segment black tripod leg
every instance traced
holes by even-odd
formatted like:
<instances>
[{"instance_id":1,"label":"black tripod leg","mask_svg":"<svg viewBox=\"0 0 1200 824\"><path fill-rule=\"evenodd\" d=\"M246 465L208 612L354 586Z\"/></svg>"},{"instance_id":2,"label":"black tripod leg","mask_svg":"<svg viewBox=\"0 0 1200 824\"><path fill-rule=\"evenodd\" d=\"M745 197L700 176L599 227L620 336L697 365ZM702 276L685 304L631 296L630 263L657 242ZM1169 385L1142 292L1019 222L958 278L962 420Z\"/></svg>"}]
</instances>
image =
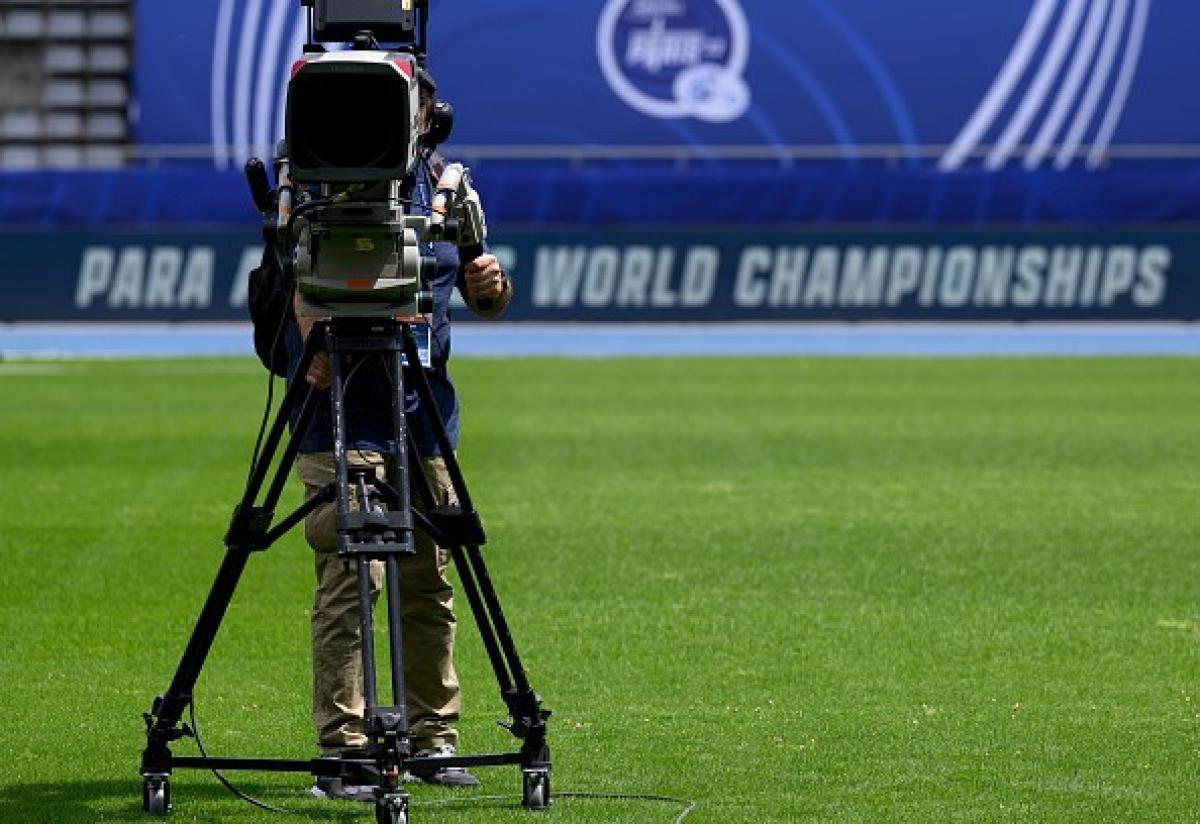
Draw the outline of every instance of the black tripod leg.
<instances>
[{"instance_id":1,"label":"black tripod leg","mask_svg":"<svg viewBox=\"0 0 1200 824\"><path fill-rule=\"evenodd\" d=\"M474 576L500 645L511 670L514 687L521 692L530 692L531 690L526 673L522 665L496 592L478 546L469 546L464 549L467 562Z\"/></svg>"},{"instance_id":2,"label":"black tripod leg","mask_svg":"<svg viewBox=\"0 0 1200 824\"><path fill-rule=\"evenodd\" d=\"M482 634L486 637L493 629L512 675L512 681L520 692L530 692L530 687L489 574L478 546L466 546L465 551L466 563L460 564L456 556L456 563L470 600L469 588L476 582L487 611L475 614ZM465 479L435 402L427 377L419 367L412 370L415 376L414 383L422 408L426 411L460 507L464 512L473 513L474 509ZM405 326L403 330L405 352L410 363L419 364L419 354L411 328ZM508 679L502 676L497 670L503 690ZM479 621L480 615L486 615L488 621ZM455 555L455 548L451 547L451 553ZM462 574L469 569L470 575Z\"/></svg>"},{"instance_id":3,"label":"black tripod leg","mask_svg":"<svg viewBox=\"0 0 1200 824\"><path fill-rule=\"evenodd\" d=\"M148 767L164 766L156 762L165 756L169 773L170 754L165 749L167 744L182 736L176 728L191 700L194 687L250 555L250 551L242 548L232 548L227 551L167 692L156 699L150 713L145 716L148 726L148 745L143 757L143 773Z\"/></svg>"},{"instance_id":4,"label":"black tripod leg","mask_svg":"<svg viewBox=\"0 0 1200 824\"><path fill-rule=\"evenodd\" d=\"M144 715L147 726L147 746L143 754L143 774L169 774L171 759L168 744L187 734L176 728L192 698L194 687L252 552L260 548L252 538L255 528L265 531L262 515L269 521L270 512L255 509L254 502L263 484L293 407L301 397L306 397L300 417L302 424L294 433L277 471L285 476L295 455L295 445L303 434L304 426L311 417L315 398L305 379L307 369L319 345L318 336L314 336L306 347L300 366L289 385L265 444L254 466L226 537L227 550L167 692L156 699L150 712Z\"/></svg>"},{"instance_id":5,"label":"black tripod leg","mask_svg":"<svg viewBox=\"0 0 1200 824\"><path fill-rule=\"evenodd\" d=\"M395 777L398 765L409 755L407 710L405 696L399 553L412 552L411 517L403 517L392 538L356 533L351 526L349 449L352 445L346 415L346 365L343 356L353 352L361 358L393 357L395 362L389 366L394 375L395 390L392 401L394 410L393 436L399 447L394 455L393 472L398 488L397 493L406 501L408 492L406 456L402 447L406 444L403 378L398 350L393 338L390 346L366 345L349 334L343 339L335 328L329 334L332 379L331 394L338 514L339 548L345 557L352 556L356 569L363 684L365 730L369 738L368 751L378 760L381 773ZM373 560L381 556L384 563L391 666L391 681L394 703L390 706L380 706L375 644L371 566ZM365 514L372 505L365 476L357 478L360 513ZM381 542L378 555L368 544ZM398 544L399 548L383 546L390 543Z\"/></svg>"},{"instance_id":6,"label":"black tripod leg","mask_svg":"<svg viewBox=\"0 0 1200 824\"><path fill-rule=\"evenodd\" d=\"M378 704L377 689L377 678L375 660L373 607L371 592L370 569L371 560L365 556L359 555L356 560L360 623L361 648L365 711L368 717Z\"/></svg>"},{"instance_id":7,"label":"black tripod leg","mask_svg":"<svg viewBox=\"0 0 1200 824\"><path fill-rule=\"evenodd\" d=\"M343 364L338 337L331 331L329 335L329 353L331 378L330 389L332 441L335 464L336 509L337 517L339 550L344 552L350 538L340 529L346 522L350 512L349 501L350 488L348 474L348 461L346 453L347 431L345 412L345 390Z\"/></svg>"},{"instance_id":8,"label":"black tripod leg","mask_svg":"<svg viewBox=\"0 0 1200 824\"><path fill-rule=\"evenodd\" d=\"M476 622L479 627L482 640L502 693L508 692L513 686L504 654L498 642L485 602L482 597L473 572L466 559L462 547L451 547L450 552L464 592L467 598Z\"/></svg>"},{"instance_id":9,"label":"black tripod leg","mask_svg":"<svg viewBox=\"0 0 1200 824\"><path fill-rule=\"evenodd\" d=\"M349 460L346 453L348 440L345 405L346 374L344 370L343 355L338 336L331 331L329 341L331 376L331 411L335 475L339 549L346 551L352 537L343 530L350 512ZM368 716L377 705L377 680L375 662L373 604L370 575L370 558L357 553L353 559L356 572L359 607L360 641L365 709ZM360 507L368 503L360 500Z\"/></svg>"},{"instance_id":10,"label":"black tripod leg","mask_svg":"<svg viewBox=\"0 0 1200 824\"><path fill-rule=\"evenodd\" d=\"M450 553L502 693L510 691L513 683L507 665L474 573L467 561L461 546L444 546ZM417 367L412 370L416 377L414 382L421 406L430 422L460 507L465 511L471 511L472 505L461 471L424 373ZM431 512L439 504L429 480L422 471L416 475L416 490L426 512ZM420 364L419 354L410 326L402 330L405 356L409 363ZM410 431L407 445L411 455L419 454Z\"/></svg>"},{"instance_id":11,"label":"black tripod leg","mask_svg":"<svg viewBox=\"0 0 1200 824\"><path fill-rule=\"evenodd\" d=\"M531 688L482 555L477 544L464 547L450 547L486 646L497 643L503 652L504 663L511 674L511 682L507 677L497 657L493 661L504 699L513 717L513 732L520 737L530 736L526 743L539 751L544 749L544 722L548 713L540 709L540 700ZM405 325L402 330L404 349L409 363L413 365L414 385L445 462L452 485L462 511L474 517L474 508L461 469L437 407L426 375L419 365L419 353L411 328ZM477 598L473 599L472 590L477 586ZM482 599L483 609L478 608L478 598Z\"/></svg>"},{"instance_id":12,"label":"black tripod leg","mask_svg":"<svg viewBox=\"0 0 1200 824\"><path fill-rule=\"evenodd\" d=\"M295 463L299 452L301 439L307 431L316 410L316 393L310 391L301 410L295 429L295 437L290 439L278 464L275 475L262 504L262 509L273 514L283 491L292 467Z\"/></svg>"},{"instance_id":13,"label":"black tripod leg","mask_svg":"<svg viewBox=\"0 0 1200 824\"><path fill-rule=\"evenodd\" d=\"M405 413L406 398L402 352L390 352L391 362L389 370L393 382L392 408L394 449L391 476L397 496L396 508L404 514L404 525L400 536L403 547L411 552L415 550L411 516L407 508L411 492L411 467L416 465L418 477L425 479L416 451L407 450L412 437L408 429ZM388 630L393 703L399 718L402 745L407 756L409 724L404 669L403 624L400 559L392 553L386 559L386 585L388 616Z\"/></svg>"}]
</instances>

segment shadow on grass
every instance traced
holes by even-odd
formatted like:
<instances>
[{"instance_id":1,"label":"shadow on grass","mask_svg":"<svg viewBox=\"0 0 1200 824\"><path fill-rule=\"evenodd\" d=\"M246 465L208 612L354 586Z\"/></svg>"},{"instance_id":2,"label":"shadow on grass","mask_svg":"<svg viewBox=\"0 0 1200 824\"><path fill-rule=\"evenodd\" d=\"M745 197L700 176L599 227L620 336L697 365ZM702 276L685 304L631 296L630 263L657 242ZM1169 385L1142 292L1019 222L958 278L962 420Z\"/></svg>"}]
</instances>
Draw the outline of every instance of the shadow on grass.
<instances>
[{"instance_id":1,"label":"shadow on grass","mask_svg":"<svg viewBox=\"0 0 1200 824\"><path fill-rule=\"evenodd\" d=\"M306 789L276 783L234 781L242 791L291 815L277 815L255 808L216 783L175 782L172 786L173 814L162 820L142 811L140 778L118 780L0 785L0 820L44 824L107 821L121 822L184 821L227 822L244 820L248 814L282 821L359 822L371 820L372 806L361 803L319 801L308 796ZM456 812L470 817L471 810L483 807L520 809L520 797L426 796L416 794L411 802L414 808L438 809L441 820L454 821Z\"/></svg>"},{"instance_id":2,"label":"shadow on grass","mask_svg":"<svg viewBox=\"0 0 1200 824\"><path fill-rule=\"evenodd\" d=\"M179 820L225 822L242 820L248 811L270 816L269 812L257 810L218 784L187 783L184 787L176 783L172 787L174 813L163 820L143 813L140 778L119 780L5 785L0 789L0 818L4 821L56 824L63 822L94 822L98 821L139 822ZM280 784L236 782L244 792L265 802L303 816L305 820L336 822L362 821L370 817L371 807L365 804L319 802ZM298 820L296 816L280 815L280 821Z\"/></svg>"}]
</instances>

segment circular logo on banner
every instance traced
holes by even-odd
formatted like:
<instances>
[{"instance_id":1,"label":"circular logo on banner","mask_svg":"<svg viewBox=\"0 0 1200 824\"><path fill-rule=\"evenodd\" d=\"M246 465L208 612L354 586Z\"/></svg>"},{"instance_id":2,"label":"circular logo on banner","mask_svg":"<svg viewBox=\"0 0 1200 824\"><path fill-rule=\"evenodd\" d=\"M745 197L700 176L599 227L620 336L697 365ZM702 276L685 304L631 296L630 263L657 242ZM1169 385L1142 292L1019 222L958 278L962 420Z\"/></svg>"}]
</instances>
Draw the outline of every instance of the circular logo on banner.
<instances>
[{"instance_id":1,"label":"circular logo on banner","mask_svg":"<svg viewBox=\"0 0 1200 824\"><path fill-rule=\"evenodd\" d=\"M728 123L741 117L750 108L751 92L743 77L750 54L749 26L738 0L607 0L599 25L597 45L599 61L607 82L622 100L641 113L658 118L693 118L712 123Z\"/></svg>"}]
</instances>

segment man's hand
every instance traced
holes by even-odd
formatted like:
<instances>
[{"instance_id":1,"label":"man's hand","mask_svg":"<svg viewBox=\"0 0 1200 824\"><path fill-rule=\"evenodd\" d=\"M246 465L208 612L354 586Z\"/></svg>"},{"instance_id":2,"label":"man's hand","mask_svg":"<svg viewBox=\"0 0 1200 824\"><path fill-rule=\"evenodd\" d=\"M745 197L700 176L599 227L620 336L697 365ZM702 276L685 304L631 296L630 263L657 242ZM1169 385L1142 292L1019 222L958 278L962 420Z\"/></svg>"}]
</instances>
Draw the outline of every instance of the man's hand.
<instances>
[{"instance_id":1,"label":"man's hand","mask_svg":"<svg viewBox=\"0 0 1200 824\"><path fill-rule=\"evenodd\" d=\"M327 389L331 383L331 368L328 354L322 351L315 354L306 375L306 380L310 385L319 390ZM317 320L316 318L306 316L301 313L302 303L298 292L294 300L293 306L302 341L306 341Z\"/></svg>"},{"instance_id":2,"label":"man's hand","mask_svg":"<svg viewBox=\"0 0 1200 824\"><path fill-rule=\"evenodd\" d=\"M326 390L331 385L331 371L329 355L323 351L315 354L306 376L306 380L310 385L319 390Z\"/></svg>"},{"instance_id":3,"label":"man's hand","mask_svg":"<svg viewBox=\"0 0 1200 824\"><path fill-rule=\"evenodd\" d=\"M465 283L467 292L466 299L475 306L482 300L498 301L506 289L506 279L498 260L494 255L484 254L467 264L464 269Z\"/></svg>"}]
</instances>

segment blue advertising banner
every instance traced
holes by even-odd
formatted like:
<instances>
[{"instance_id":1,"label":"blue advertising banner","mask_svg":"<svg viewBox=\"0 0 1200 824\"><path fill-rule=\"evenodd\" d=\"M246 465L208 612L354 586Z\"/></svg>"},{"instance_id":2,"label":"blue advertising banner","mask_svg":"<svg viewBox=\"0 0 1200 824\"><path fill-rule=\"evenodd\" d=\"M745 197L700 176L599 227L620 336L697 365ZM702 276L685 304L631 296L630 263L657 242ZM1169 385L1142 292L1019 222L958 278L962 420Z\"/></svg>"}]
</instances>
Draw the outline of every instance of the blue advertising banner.
<instances>
[{"instance_id":1,"label":"blue advertising banner","mask_svg":"<svg viewBox=\"0 0 1200 824\"><path fill-rule=\"evenodd\" d=\"M459 109L457 141L474 146L578 145L831 146L848 159L870 147L895 146L903 159L921 160L921 147L942 147L934 161L948 170L976 164L995 169L1016 161L1029 169L1095 164L1113 144L1195 145L1200 142L1200 109L1179 104L1180 86L1200 64L1190 41L1200 26L1200 6L1190 0L1036 0L1002 3L923 0L901 3L855 0L582 0L558 4L539 0L433 2L431 64L445 94ZM139 139L147 144L210 144L219 164L268 150L282 132L283 96L292 63L300 54L305 31L299 0L216 0L206 3L142 3L137 6Z\"/></svg>"},{"instance_id":2,"label":"blue advertising banner","mask_svg":"<svg viewBox=\"0 0 1200 824\"><path fill-rule=\"evenodd\" d=\"M545 321L1068 320L1200 320L1200 232L1158 230L1112 232L1060 231L919 232L915 231L770 232L678 230L669 232L505 231L494 234L494 246L518 287L507 317L517 321ZM258 238L251 231L0 233L0 252L8 269L32 287L10 290L0 308L0 322L66 320L163 321L244 320L247 276L262 256ZM469 318L464 308L455 319Z\"/></svg>"},{"instance_id":3,"label":"blue advertising banner","mask_svg":"<svg viewBox=\"0 0 1200 824\"><path fill-rule=\"evenodd\" d=\"M1186 93L1200 66L1193 33L1200 30L1200 5L1192 0L1028 0L968 4L958 0L578 0L573 2L457 0L433 3L431 63L443 93L456 106L457 126L446 154L473 165L492 219L503 224L656 226L848 223L866 227L900 223L943 227L1184 223L1200 221L1200 110ZM283 131L285 85L306 34L299 0L213 0L201 3L137 3L134 125L136 166L116 172L0 173L0 222L44 226L149 226L241 223L248 213L238 170L249 155L267 155Z\"/></svg>"}]
</instances>

